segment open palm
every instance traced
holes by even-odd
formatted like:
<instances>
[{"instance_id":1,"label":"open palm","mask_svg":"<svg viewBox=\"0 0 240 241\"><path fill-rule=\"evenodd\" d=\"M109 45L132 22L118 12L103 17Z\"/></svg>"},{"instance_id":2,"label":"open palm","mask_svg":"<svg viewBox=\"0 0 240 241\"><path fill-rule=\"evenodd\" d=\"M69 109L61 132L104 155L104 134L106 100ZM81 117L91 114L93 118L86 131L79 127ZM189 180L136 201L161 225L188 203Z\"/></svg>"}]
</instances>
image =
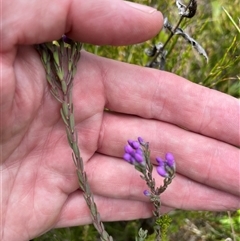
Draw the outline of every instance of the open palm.
<instances>
[{"instance_id":1,"label":"open palm","mask_svg":"<svg viewBox=\"0 0 240 241\"><path fill-rule=\"evenodd\" d=\"M73 99L74 103L76 127L79 137L79 143L90 185L103 220L124 220L151 216L151 206L142 193L146 187L134 168L122 160L123 147L127 139L136 138L140 135L150 143L153 161L155 156L160 156L169 151L174 152L177 162L177 175L170 187L162 196L163 212L173 208L217 210L227 210L239 208L239 148L239 134L235 131L238 124L239 102L232 97L198 86L172 74L126 64L94 56L83 51L75 78ZM3 71L1 85L1 145L2 149L1 174L3 184L2 213L2 240L27 240L37 236L52 228L91 223L89 212L78 185L75 167L71 158L71 151L68 145L64 126L59 115L60 105L50 94L45 75L39 56L32 45L38 43L57 39L64 33L76 40L100 44L126 44L143 41L152 36L159 30L162 19L159 12L148 14L141 9L140 11L119 0L111 1L101 0L96 6L87 1L74 2L52 9L49 2L46 7L42 0L28 7L29 18L24 18L23 11L17 11L17 18L14 9L25 9L24 2L14 3L15 6L5 5L2 33L3 41L1 52ZM6 31L17 23L19 27L10 33ZM119 21L117 26L110 21L113 17ZM105 107L109 108L113 112L104 112ZM161 178L156 176L157 183L161 184ZM112 7L109 13L104 6ZM84 21L86 14L91 21ZM37 15L40 19L44 13L44 20L39 21ZM33 15L35 21L29 21ZM125 26L128 15L128 27ZM18 19L23 19L19 24ZM108 31L107 36L103 31Z\"/></svg>"}]
</instances>

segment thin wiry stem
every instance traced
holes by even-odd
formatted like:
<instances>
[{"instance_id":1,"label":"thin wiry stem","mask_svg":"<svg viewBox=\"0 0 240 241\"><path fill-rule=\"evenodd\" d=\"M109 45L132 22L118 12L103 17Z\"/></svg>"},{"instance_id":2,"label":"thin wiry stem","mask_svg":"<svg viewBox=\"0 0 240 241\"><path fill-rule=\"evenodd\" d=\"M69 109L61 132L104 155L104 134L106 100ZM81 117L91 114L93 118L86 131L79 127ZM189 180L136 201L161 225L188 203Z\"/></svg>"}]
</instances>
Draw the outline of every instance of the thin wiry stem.
<instances>
[{"instance_id":1,"label":"thin wiry stem","mask_svg":"<svg viewBox=\"0 0 240 241\"><path fill-rule=\"evenodd\" d=\"M130 164L134 165L135 169L142 173L141 177L146 183L150 190L151 191L145 190L144 194L149 197L154 207L153 214L155 218L155 224L154 228L156 236L155 241L161 241L164 234L162 234L162 228L160 224L161 222L162 215L160 211L161 205L160 194L164 192L172 181L175 176L176 168L174 158L172 165L165 165L166 163L162 163L166 172L164 177L164 182L163 186L156 187L156 183L154 178L152 174L153 168L153 164L151 163L150 156L149 143L144 141L140 136L137 141L133 141L129 140L127 146L125 146L125 150L124 159L130 163ZM140 232L141 235L146 236L144 233Z\"/></svg>"},{"instance_id":2,"label":"thin wiry stem","mask_svg":"<svg viewBox=\"0 0 240 241\"><path fill-rule=\"evenodd\" d=\"M195 0L190 0L187 6L183 5L180 1L176 1L176 2L184 11L181 12L181 17L173 29L168 23L168 20L166 19L165 18L167 27L166 25L165 27L170 31L170 34L167 39L165 43L158 49L152 59L146 66L149 67L154 67L154 65L159 57L162 55L163 55L161 59L162 59L162 62L165 62L166 54L164 50L172 38L176 33L176 31L179 27L184 18L191 18L195 15L197 7L197 1ZM165 63L161 63L160 68L161 69L164 64Z\"/></svg>"},{"instance_id":3,"label":"thin wiry stem","mask_svg":"<svg viewBox=\"0 0 240 241\"><path fill-rule=\"evenodd\" d=\"M84 166L80 151L78 144L78 135L75 128L74 115L74 107L72 99L73 79L76 72L78 61L80 57L81 43L75 42L69 39L64 35L62 39L48 43L39 44L36 47L41 56L42 62L46 72L46 78L51 88L50 90L53 95L61 104L60 114L65 125L68 142L72 150L72 157L76 167L79 184L83 192L83 195L89 208L93 224L99 233L102 241L113 241L112 237L106 232L95 203L94 200L93 194L88 183L86 172L84 170Z\"/></svg>"},{"instance_id":4,"label":"thin wiry stem","mask_svg":"<svg viewBox=\"0 0 240 241\"><path fill-rule=\"evenodd\" d=\"M234 241L236 241L236 234L234 228L233 221L231 216L231 212L229 211L227 211L228 216L230 224L232 234L233 240Z\"/></svg>"},{"instance_id":5,"label":"thin wiry stem","mask_svg":"<svg viewBox=\"0 0 240 241\"><path fill-rule=\"evenodd\" d=\"M154 208L153 214L155 218L155 220L159 220L162 216L161 211L160 213L161 203L160 194L164 192L172 181L175 176L175 171L169 170L169 172L170 176L164 178L164 185L156 188L156 184L155 180L152 175L153 167L153 166L150 160L150 152L148 143L146 143L143 147L144 154L145 156L146 164L145 168L142 169L142 174L144 175L140 177L145 180L147 185L150 189L150 200L153 204ZM162 240L162 236L161 227L156 223L155 227L154 228L156 235L155 239L156 241L160 241Z\"/></svg>"}]
</instances>

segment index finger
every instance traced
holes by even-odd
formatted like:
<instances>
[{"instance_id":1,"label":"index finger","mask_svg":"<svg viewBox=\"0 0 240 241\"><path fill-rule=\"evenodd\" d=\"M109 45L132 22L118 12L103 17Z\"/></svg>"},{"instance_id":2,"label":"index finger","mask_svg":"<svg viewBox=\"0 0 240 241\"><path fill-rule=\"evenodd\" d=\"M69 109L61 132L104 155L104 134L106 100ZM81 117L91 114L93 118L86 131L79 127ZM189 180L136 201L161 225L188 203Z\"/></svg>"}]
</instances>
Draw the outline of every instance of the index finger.
<instances>
[{"instance_id":1,"label":"index finger","mask_svg":"<svg viewBox=\"0 0 240 241\"><path fill-rule=\"evenodd\" d=\"M3 17L1 33L2 39L1 51L10 51L14 45L27 45L48 42L59 38L65 33L71 38L77 41L91 43L100 45L104 44L123 45L141 42L146 40L157 34L162 26L163 22L163 18L160 12L153 8L120 0L85 0L47 1L14 1L14 4L10 4L11 0L3 2Z\"/></svg>"},{"instance_id":2,"label":"index finger","mask_svg":"<svg viewBox=\"0 0 240 241\"><path fill-rule=\"evenodd\" d=\"M152 119L156 119L176 125L188 130L194 132L223 141L230 144L240 146L239 133L239 118L240 104L239 100L223 93L195 84L183 78L168 72L150 69L109 60L91 56L91 61L96 61L96 66L100 67L99 71L102 73L106 95L106 107L117 112L135 115L145 118ZM84 76L86 72L86 78L90 78L88 74L90 70L87 69L81 70Z\"/></svg>"}]
</instances>

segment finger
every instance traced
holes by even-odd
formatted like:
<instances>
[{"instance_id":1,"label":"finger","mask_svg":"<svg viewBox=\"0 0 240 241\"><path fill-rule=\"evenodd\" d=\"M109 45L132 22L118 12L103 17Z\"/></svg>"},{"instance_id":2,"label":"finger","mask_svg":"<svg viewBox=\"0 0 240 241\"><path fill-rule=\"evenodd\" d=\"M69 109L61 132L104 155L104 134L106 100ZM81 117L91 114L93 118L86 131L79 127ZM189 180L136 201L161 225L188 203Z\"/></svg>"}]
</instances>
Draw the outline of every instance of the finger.
<instances>
[{"instance_id":1,"label":"finger","mask_svg":"<svg viewBox=\"0 0 240 241\"><path fill-rule=\"evenodd\" d=\"M140 173L134 169L134 167L120 159L96 154L88 164L86 168L88 175L88 179L93 192L99 195L117 199L136 200L144 201L149 200L143 195L143 191L147 189L145 181L140 178ZM239 197L210 187L197 182L181 175L177 174L173 181L161 196L162 204L170 207L191 210L210 210L214 211L235 210L239 208ZM153 170L153 176L156 181L156 185L158 186L162 185L162 178L156 174L156 170Z\"/></svg>"},{"instance_id":2,"label":"finger","mask_svg":"<svg viewBox=\"0 0 240 241\"><path fill-rule=\"evenodd\" d=\"M100 0L96 2L95 0L81 1L77 0L69 1L32 1L31 2L21 1L11 4L4 2L3 20L3 30L1 34L3 37L2 48L9 51L13 45L20 44L33 44L45 42L60 38L65 32L74 39L80 41L97 44L112 44L116 45L125 44L138 43L156 35L162 26L163 19L161 13L152 8L119 0Z\"/></svg>"},{"instance_id":3,"label":"finger","mask_svg":"<svg viewBox=\"0 0 240 241\"><path fill-rule=\"evenodd\" d=\"M135 139L139 136L143 137L145 141L149 141L150 145L151 155L153 161L157 156L164 157L166 152L172 152L175 156L177 167L177 172L197 182L240 196L240 189L239 182L240 172L239 167L239 149L231 145L191 132L185 130L169 123L160 122L156 120L147 120L136 117L131 117L124 115L118 115L109 113L105 113L104 116L102 135L102 139L100 141L100 147L98 151L106 155L119 157L123 156L123 149L128 139Z\"/></svg>"},{"instance_id":4,"label":"finger","mask_svg":"<svg viewBox=\"0 0 240 241\"><path fill-rule=\"evenodd\" d=\"M239 100L227 95L190 82L180 77L170 73L126 64L97 57L83 56L84 68L80 66L79 79L91 79L90 71L93 65L99 67L99 75L103 76L103 81L106 94L106 107L114 111L141 116L145 118L161 120L167 122L177 125L194 132L198 133L239 146L240 142L238 130L239 128L240 108L240 104Z\"/></svg>"},{"instance_id":5,"label":"finger","mask_svg":"<svg viewBox=\"0 0 240 241\"><path fill-rule=\"evenodd\" d=\"M152 216L152 212L153 208L150 202L142 201L144 202L138 201L128 200L114 199L97 195L94 195L94 199L97 205L98 211L100 214L102 221L109 221L130 220L144 218L148 218ZM66 201L59 216L59 220L56 225L57 228L62 227L66 227L79 225L83 225L92 223L90 212L82 195L83 192L77 191L72 193ZM171 210L170 208L162 206L161 212L166 212Z\"/></svg>"}]
</instances>

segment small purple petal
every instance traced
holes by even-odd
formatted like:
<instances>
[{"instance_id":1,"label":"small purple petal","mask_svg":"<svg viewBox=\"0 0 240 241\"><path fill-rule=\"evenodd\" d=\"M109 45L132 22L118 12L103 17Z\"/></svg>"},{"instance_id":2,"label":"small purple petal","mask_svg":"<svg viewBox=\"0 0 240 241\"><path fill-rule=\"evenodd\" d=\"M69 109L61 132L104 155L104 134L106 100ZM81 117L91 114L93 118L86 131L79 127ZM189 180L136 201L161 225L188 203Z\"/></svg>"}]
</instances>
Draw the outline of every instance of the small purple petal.
<instances>
[{"instance_id":1,"label":"small purple petal","mask_svg":"<svg viewBox=\"0 0 240 241\"><path fill-rule=\"evenodd\" d=\"M135 141L133 140L128 140L128 143L131 147L133 145L131 144Z\"/></svg>"},{"instance_id":2,"label":"small purple petal","mask_svg":"<svg viewBox=\"0 0 240 241\"><path fill-rule=\"evenodd\" d=\"M160 166L164 166L164 160L162 158L158 157L157 156L156 160L159 165Z\"/></svg>"},{"instance_id":3,"label":"small purple petal","mask_svg":"<svg viewBox=\"0 0 240 241\"><path fill-rule=\"evenodd\" d=\"M142 163L144 160L143 155L139 154L140 153L135 153L135 157L134 155L135 160L139 163Z\"/></svg>"},{"instance_id":4,"label":"small purple petal","mask_svg":"<svg viewBox=\"0 0 240 241\"><path fill-rule=\"evenodd\" d=\"M65 35L62 35L62 40L66 43L71 44L74 42L72 40Z\"/></svg>"},{"instance_id":5,"label":"small purple petal","mask_svg":"<svg viewBox=\"0 0 240 241\"><path fill-rule=\"evenodd\" d=\"M167 159L166 164L171 168L173 168L175 165L175 161L173 159L172 161L168 160Z\"/></svg>"},{"instance_id":6,"label":"small purple petal","mask_svg":"<svg viewBox=\"0 0 240 241\"><path fill-rule=\"evenodd\" d=\"M144 141L142 137L138 137L138 141L140 144L144 144Z\"/></svg>"},{"instance_id":7,"label":"small purple petal","mask_svg":"<svg viewBox=\"0 0 240 241\"><path fill-rule=\"evenodd\" d=\"M131 157L130 161L130 165L131 164L135 165L136 163L136 161L134 157Z\"/></svg>"},{"instance_id":8,"label":"small purple petal","mask_svg":"<svg viewBox=\"0 0 240 241\"><path fill-rule=\"evenodd\" d=\"M130 145L126 145L124 149L126 153L132 154L133 152L134 154L134 150Z\"/></svg>"},{"instance_id":9,"label":"small purple petal","mask_svg":"<svg viewBox=\"0 0 240 241\"><path fill-rule=\"evenodd\" d=\"M148 190L144 190L143 195L144 193L144 195L149 197L151 194Z\"/></svg>"},{"instance_id":10,"label":"small purple petal","mask_svg":"<svg viewBox=\"0 0 240 241\"><path fill-rule=\"evenodd\" d=\"M139 149L140 147L140 143L138 141L134 141L134 143L133 141L131 146L135 149Z\"/></svg>"},{"instance_id":11,"label":"small purple petal","mask_svg":"<svg viewBox=\"0 0 240 241\"><path fill-rule=\"evenodd\" d=\"M167 165L172 168L173 167L175 166L175 162L174 157L171 153L167 153L166 156L165 155Z\"/></svg>"},{"instance_id":12,"label":"small purple petal","mask_svg":"<svg viewBox=\"0 0 240 241\"><path fill-rule=\"evenodd\" d=\"M169 175L166 171L164 167L165 166L158 166L157 169L158 174L163 177L168 177Z\"/></svg>"},{"instance_id":13,"label":"small purple petal","mask_svg":"<svg viewBox=\"0 0 240 241\"><path fill-rule=\"evenodd\" d=\"M165 158L165 159L170 161L174 160L174 157L172 153L166 153Z\"/></svg>"},{"instance_id":14,"label":"small purple petal","mask_svg":"<svg viewBox=\"0 0 240 241\"><path fill-rule=\"evenodd\" d=\"M140 147L140 143L138 141L132 140L128 140L128 144L134 149L138 149Z\"/></svg>"},{"instance_id":15,"label":"small purple petal","mask_svg":"<svg viewBox=\"0 0 240 241\"><path fill-rule=\"evenodd\" d=\"M129 153L125 153L123 157L124 160L128 162L131 162L131 158L132 158L130 154Z\"/></svg>"},{"instance_id":16,"label":"small purple petal","mask_svg":"<svg viewBox=\"0 0 240 241\"><path fill-rule=\"evenodd\" d=\"M139 148L136 150L136 153L143 155L143 150Z\"/></svg>"}]
</instances>

